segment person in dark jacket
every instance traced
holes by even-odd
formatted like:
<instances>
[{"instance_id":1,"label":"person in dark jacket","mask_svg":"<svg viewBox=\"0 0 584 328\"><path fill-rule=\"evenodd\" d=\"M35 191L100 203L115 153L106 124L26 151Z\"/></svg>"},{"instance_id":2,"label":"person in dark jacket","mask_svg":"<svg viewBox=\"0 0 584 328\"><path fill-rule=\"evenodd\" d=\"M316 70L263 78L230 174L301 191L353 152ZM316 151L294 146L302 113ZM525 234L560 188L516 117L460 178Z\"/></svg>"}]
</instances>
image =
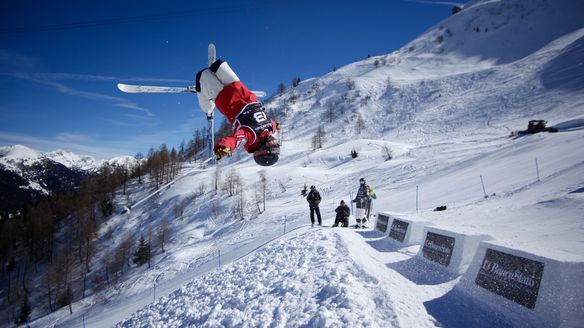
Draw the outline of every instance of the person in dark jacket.
<instances>
[{"instance_id":1,"label":"person in dark jacket","mask_svg":"<svg viewBox=\"0 0 584 328\"><path fill-rule=\"evenodd\" d=\"M307 198L306 198L309 204L310 211L310 215L312 226L315 223L314 216L315 211L317 216L318 221L318 225L322 226L322 221L320 212L319 208L319 204L321 201L321 197L315 186L314 185L310 187L310 191L308 194Z\"/></svg>"},{"instance_id":2,"label":"person in dark jacket","mask_svg":"<svg viewBox=\"0 0 584 328\"><path fill-rule=\"evenodd\" d=\"M350 209L348 205L343 201L345 200L341 200L340 205L335 209L336 215L335 222L332 227L336 227L340 225L341 223L343 227L348 227L349 223Z\"/></svg>"}]
</instances>

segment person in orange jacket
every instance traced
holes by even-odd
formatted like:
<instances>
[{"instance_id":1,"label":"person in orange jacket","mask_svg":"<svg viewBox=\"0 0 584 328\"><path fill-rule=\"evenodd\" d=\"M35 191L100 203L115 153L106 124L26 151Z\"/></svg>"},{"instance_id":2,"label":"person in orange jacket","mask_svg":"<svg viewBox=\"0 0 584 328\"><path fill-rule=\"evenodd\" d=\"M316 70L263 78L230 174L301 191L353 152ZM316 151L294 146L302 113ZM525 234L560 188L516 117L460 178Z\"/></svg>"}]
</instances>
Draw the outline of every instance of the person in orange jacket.
<instances>
[{"instance_id":1,"label":"person in orange jacket","mask_svg":"<svg viewBox=\"0 0 584 328\"><path fill-rule=\"evenodd\" d=\"M196 88L198 100L202 110L209 115L216 106L233 126L233 133L217 142L214 148L215 155L220 159L230 154L243 143L246 151L252 154L256 163L263 166L271 166L279 160L280 146L274 135L280 130L279 124L267 115L262 104L254 93L247 88L225 61L218 59L210 66L198 72L196 78Z\"/></svg>"}]
</instances>

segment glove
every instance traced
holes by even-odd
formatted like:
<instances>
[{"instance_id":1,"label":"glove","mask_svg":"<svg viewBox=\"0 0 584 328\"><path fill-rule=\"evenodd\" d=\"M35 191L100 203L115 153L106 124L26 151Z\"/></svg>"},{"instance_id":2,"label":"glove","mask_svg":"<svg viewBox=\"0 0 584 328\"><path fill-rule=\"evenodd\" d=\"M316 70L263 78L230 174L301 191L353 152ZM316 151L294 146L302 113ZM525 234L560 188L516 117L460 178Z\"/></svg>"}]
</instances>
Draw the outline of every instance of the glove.
<instances>
[{"instance_id":1,"label":"glove","mask_svg":"<svg viewBox=\"0 0 584 328\"><path fill-rule=\"evenodd\" d=\"M281 132L281 126L279 122L276 122L276 130L279 132Z\"/></svg>"},{"instance_id":2,"label":"glove","mask_svg":"<svg viewBox=\"0 0 584 328\"><path fill-rule=\"evenodd\" d=\"M219 159L220 159L231 154L231 150L229 147L223 146L221 146L214 150L218 160Z\"/></svg>"}]
</instances>

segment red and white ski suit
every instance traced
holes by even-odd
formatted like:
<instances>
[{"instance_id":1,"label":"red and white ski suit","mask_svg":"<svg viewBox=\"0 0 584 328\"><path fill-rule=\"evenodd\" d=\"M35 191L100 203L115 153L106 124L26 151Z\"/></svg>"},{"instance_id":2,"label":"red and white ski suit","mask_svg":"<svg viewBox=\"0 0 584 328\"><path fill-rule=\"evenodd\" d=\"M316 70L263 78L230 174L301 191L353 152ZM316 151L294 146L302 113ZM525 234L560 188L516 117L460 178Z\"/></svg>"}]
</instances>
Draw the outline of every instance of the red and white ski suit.
<instances>
[{"instance_id":1,"label":"red and white ski suit","mask_svg":"<svg viewBox=\"0 0 584 328\"><path fill-rule=\"evenodd\" d=\"M239 121L238 116L243 112L246 107L255 104L261 105L256 95L252 92L240 81L235 81L222 89L217 95L215 99L215 105L219 110L228 120L233 126L234 130L232 134L223 138L215 145L214 149L216 150L221 147L229 147L229 149L234 150L243 142L248 140L244 147L248 153L253 153L257 148L257 144L259 139L276 131L277 124L275 120L271 120L271 131L265 128L258 136L253 127L244 125Z\"/></svg>"}]
</instances>

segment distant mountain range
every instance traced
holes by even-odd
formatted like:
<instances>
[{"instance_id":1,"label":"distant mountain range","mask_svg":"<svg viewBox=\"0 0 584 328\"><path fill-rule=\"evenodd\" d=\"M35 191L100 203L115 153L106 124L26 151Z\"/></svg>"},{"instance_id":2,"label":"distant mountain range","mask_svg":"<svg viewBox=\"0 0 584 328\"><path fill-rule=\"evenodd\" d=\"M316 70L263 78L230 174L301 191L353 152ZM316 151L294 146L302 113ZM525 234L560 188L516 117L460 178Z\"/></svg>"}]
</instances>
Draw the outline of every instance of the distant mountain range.
<instances>
[{"instance_id":1,"label":"distant mountain range","mask_svg":"<svg viewBox=\"0 0 584 328\"><path fill-rule=\"evenodd\" d=\"M97 160L90 156L79 155L62 150L58 150L50 152L40 152L21 145L0 146L0 213L10 213L20 209L25 203L37 201L41 198L53 192L68 191L73 190L78 187L84 178L94 173L105 163L121 165L133 165L136 161L133 157L129 156L120 157L109 160Z\"/></svg>"}]
</instances>

